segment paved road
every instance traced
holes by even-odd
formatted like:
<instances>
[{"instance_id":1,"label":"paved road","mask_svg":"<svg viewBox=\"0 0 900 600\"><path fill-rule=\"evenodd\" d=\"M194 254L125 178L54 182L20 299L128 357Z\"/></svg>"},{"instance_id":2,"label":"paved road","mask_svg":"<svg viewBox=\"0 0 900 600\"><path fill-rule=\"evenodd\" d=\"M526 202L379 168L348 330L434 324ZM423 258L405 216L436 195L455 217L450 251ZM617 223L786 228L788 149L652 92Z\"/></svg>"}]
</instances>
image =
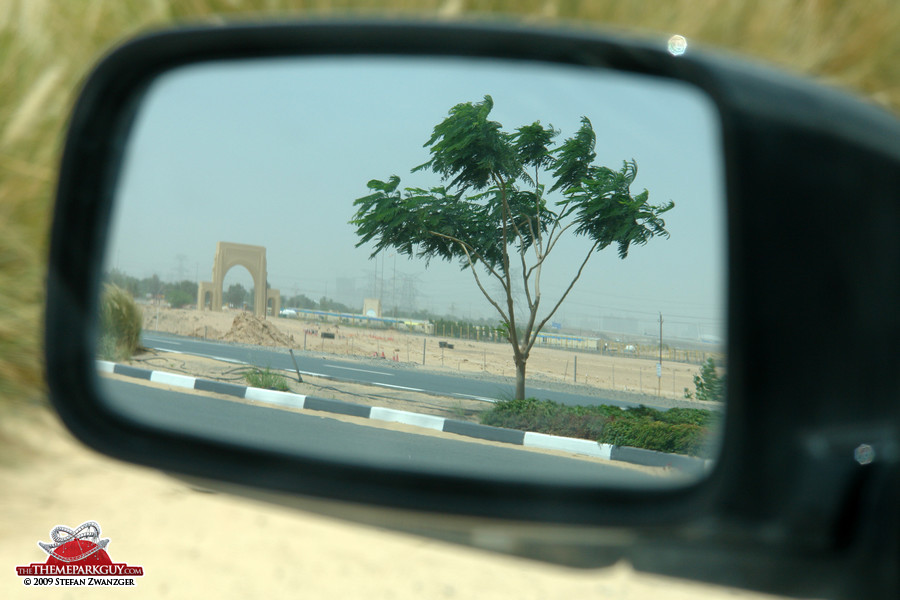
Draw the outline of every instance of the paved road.
<instances>
[{"instance_id":1,"label":"paved road","mask_svg":"<svg viewBox=\"0 0 900 600\"><path fill-rule=\"evenodd\" d=\"M138 384L102 378L108 403L120 413L154 427L281 452L374 466L404 468L459 475L474 475L493 479L577 484L596 483L630 485L658 485L658 479L644 473L624 468L613 463L601 463L537 453L514 447L501 447L460 439L447 439L432 435L401 432L370 425L362 425L325 417L251 405L182 392L169 391Z\"/></svg>"},{"instance_id":2,"label":"paved road","mask_svg":"<svg viewBox=\"0 0 900 600\"><path fill-rule=\"evenodd\" d=\"M514 385L486 380L448 375L409 368L387 368L369 364L343 360L299 355L295 353L301 374L325 376L389 388L428 392L455 397L492 401L501 398L512 398L514 394ZM145 332L142 337L143 345L154 349L208 357L229 361L249 364L263 368L294 370L293 362L287 351L263 347L251 347L219 342L201 340L154 332L150 333ZM637 406L636 403L594 396L582 395L548 389L537 386L527 385L528 395L569 405L597 405L604 404L624 407Z\"/></svg>"}]
</instances>

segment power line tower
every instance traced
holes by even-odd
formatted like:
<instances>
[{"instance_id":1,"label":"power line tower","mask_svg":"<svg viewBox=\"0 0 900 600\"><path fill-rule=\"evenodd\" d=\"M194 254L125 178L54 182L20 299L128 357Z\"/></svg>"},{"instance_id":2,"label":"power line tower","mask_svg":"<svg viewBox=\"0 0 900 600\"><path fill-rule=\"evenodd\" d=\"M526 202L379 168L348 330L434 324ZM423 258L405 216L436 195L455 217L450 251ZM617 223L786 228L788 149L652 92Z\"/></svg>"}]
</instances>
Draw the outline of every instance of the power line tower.
<instances>
[{"instance_id":1,"label":"power line tower","mask_svg":"<svg viewBox=\"0 0 900 600\"><path fill-rule=\"evenodd\" d=\"M188 258L183 254L177 254L175 258L178 265L175 271L178 281L182 281L187 279L187 271L185 267L185 263Z\"/></svg>"}]
</instances>

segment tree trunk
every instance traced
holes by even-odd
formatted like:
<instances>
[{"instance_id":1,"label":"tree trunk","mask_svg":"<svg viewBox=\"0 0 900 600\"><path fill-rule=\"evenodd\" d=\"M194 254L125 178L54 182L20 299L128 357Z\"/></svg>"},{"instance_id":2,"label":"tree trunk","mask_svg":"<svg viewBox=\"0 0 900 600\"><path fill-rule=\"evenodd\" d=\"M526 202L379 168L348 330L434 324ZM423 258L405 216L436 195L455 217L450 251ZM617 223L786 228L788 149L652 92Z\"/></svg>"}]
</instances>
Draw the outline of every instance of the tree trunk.
<instances>
[{"instance_id":1,"label":"tree trunk","mask_svg":"<svg viewBox=\"0 0 900 600\"><path fill-rule=\"evenodd\" d=\"M525 384L526 362L525 360L518 360L516 363L516 377L515 400L525 400Z\"/></svg>"}]
</instances>

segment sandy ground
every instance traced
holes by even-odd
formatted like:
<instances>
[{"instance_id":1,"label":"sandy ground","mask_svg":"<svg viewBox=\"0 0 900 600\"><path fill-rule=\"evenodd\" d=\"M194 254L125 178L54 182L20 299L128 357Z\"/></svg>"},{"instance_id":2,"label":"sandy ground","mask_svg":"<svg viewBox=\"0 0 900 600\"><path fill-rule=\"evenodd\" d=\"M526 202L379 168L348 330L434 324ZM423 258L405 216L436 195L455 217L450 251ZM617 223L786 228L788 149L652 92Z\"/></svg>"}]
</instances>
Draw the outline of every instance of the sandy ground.
<instances>
[{"instance_id":1,"label":"sandy ground","mask_svg":"<svg viewBox=\"0 0 900 600\"><path fill-rule=\"evenodd\" d=\"M209 339L287 347L336 355L365 357L384 356L386 360L409 363L423 364L430 369L460 373L485 373L514 377L515 371L510 344L419 335L384 329L370 329L289 318L269 318L265 323L265 332L247 322L250 314L237 311L212 312L189 309L173 309L144 306L144 331L160 331ZM667 398L683 398L684 387L694 392L693 377L700 370L696 364L669 361L664 354L661 380L656 377L656 360L535 346L528 362L527 379L534 382L547 381L583 384L600 389L657 395ZM440 349L439 341L453 343L454 349ZM334 333L334 339L325 339L321 333Z\"/></svg>"},{"instance_id":2,"label":"sandy ground","mask_svg":"<svg viewBox=\"0 0 900 600\"><path fill-rule=\"evenodd\" d=\"M576 571L353 524L236 497L202 492L156 471L127 465L89 451L74 439L45 410L30 409L4 414L0 424L0 442L5 447L0 462L0 564L6 565L0 581L0 598L73 598L126 595L131 598L175 598L212 597L224 600L255 597L348 598L382 599L465 598L506 599L591 598L634 600L703 600L772 598L768 596L636 573L626 565L598 571ZM36 590L24 587L13 567L46 560L36 541L48 541L48 531L59 523L75 527L87 520L97 520L111 542L107 550L114 561L143 566L146 575L130 591L62 588Z\"/></svg>"},{"instance_id":3,"label":"sandy ground","mask_svg":"<svg viewBox=\"0 0 900 600\"><path fill-rule=\"evenodd\" d=\"M477 414L492 407L489 402L371 386L304 375L301 383L297 381L296 375L288 371L277 371L290 392L304 395L337 400L369 406L376 406L475 422L480 422ZM203 357L150 351L121 362L137 367L150 370L192 375L196 377L240 385L249 385L244 375L252 368ZM130 378L120 378L126 381L144 385L154 385L147 381ZM231 401L236 399L222 396Z\"/></svg>"}]
</instances>

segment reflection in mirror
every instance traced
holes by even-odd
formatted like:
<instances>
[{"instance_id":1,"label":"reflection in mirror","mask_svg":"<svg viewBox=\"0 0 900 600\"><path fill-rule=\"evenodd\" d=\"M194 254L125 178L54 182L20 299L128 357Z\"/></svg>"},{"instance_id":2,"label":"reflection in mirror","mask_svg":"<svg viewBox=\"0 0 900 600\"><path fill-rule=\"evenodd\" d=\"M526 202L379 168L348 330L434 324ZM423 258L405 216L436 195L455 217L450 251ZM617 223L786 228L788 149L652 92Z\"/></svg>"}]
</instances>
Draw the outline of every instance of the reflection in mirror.
<instances>
[{"instance_id":1,"label":"reflection in mirror","mask_svg":"<svg viewBox=\"0 0 900 600\"><path fill-rule=\"evenodd\" d=\"M426 58L342 57L219 62L180 68L157 79L144 98L127 144L107 249L97 364L106 399L115 410L153 426L313 457L497 479L635 486L681 484L703 474L715 457L724 391L725 269L724 191L717 113L709 98L686 84L630 74L527 63Z\"/></svg>"}]
</instances>

